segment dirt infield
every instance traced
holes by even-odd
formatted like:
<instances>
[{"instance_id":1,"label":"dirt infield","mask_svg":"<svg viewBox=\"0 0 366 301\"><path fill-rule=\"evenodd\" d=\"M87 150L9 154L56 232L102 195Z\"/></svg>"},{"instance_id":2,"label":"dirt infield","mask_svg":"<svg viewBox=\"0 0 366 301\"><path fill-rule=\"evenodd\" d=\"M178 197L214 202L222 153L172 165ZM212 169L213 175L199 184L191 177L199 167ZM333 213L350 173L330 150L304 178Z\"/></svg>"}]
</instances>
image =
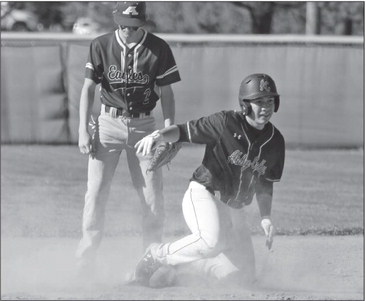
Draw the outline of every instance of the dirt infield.
<instances>
[{"instance_id":1,"label":"dirt infield","mask_svg":"<svg viewBox=\"0 0 366 301\"><path fill-rule=\"evenodd\" d=\"M363 150L287 150L286 166L283 178L275 187L273 218L277 234L275 238L273 254L265 250L262 230L259 225L258 209L255 203L247 208L247 218L254 236L258 283L252 288L234 288L211 286L197 282L193 284L181 281L178 286L162 289L151 289L123 285L124 274L132 270L138 258L142 254L141 241L139 201L129 179L125 160L121 160L117 170L106 212L107 220L105 230L106 235L100 250L99 275L98 283L92 286L84 285L75 276L74 252L81 234L81 220L86 181L87 157L80 155L76 146L21 146L1 145L1 299L62 300L145 300L149 299L174 300L214 299L219 300L364 300L364 187ZM169 169L165 169L164 187L166 202L165 241L179 237L187 230L181 212L181 199L193 170L198 166L202 157L203 148L184 147Z\"/></svg>"},{"instance_id":2,"label":"dirt infield","mask_svg":"<svg viewBox=\"0 0 366 301\"><path fill-rule=\"evenodd\" d=\"M132 237L105 238L100 250L99 277L97 284L90 287L82 284L75 277L73 253L78 241L74 239L28 238L8 238L2 240L2 299L21 299L44 300L49 299L120 300L155 299L168 300L178 299L189 300L213 299L218 300L363 300L363 236L276 236L273 252L269 253L264 247L263 236L253 236L257 256L257 269L258 283L250 289L241 288L214 287L206 285L183 283L176 287L156 289L123 285L123 276L133 268L137 254L140 254L140 237Z\"/></svg>"}]
</instances>

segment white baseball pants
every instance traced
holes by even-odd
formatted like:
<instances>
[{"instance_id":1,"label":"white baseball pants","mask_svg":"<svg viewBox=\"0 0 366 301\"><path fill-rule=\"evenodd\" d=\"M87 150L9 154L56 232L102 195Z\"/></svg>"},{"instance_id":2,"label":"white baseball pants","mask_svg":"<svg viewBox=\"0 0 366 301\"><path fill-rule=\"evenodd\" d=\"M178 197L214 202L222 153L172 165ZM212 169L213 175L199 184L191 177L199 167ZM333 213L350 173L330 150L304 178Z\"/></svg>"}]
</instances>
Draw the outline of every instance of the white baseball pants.
<instances>
[{"instance_id":1,"label":"white baseball pants","mask_svg":"<svg viewBox=\"0 0 366 301\"><path fill-rule=\"evenodd\" d=\"M122 150L126 151L129 170L133 184L141 200L142 208L142 222L143 246L146 247L153 242L161 241L162 237L164 217L164 208L162 174L161 169L156 172L152 172L146 173L150 157L137 155L134 148L136 142L155 130L155 121L154 117L135 118L113 117L106 113L102 110L95 127L95 134L93 138L93 145L95 152L95 157L89 157L87 191L85 197L85 204L83 213L82 232L82 236L75 256L79 259L80 264L87 263L94 260L96 251L100 244L102 238L105 219L105 210L111 184ZM121 201L128 195L121 195Z\"/></svg>"},{"instance_id":2,"label":"white baseball pants","mask_svg":"<svg viewBox=\"0 0 366 301\"><path fill-rule=\"evenodd\" d=\"M183 199L182 207L185 220L191 232L192 233L174 242L163 244L158 250L158 260L165 264L173 265L185 271L192 271L206 277L212 277L215 279L222 279L232 273L236 272L245 273L247 278L254 277L255 271L255 266L254 251L249 228L246 221L244 209L233 209L222 202L212 194L202 185L196 182L191 181Z\"/></svg>"}]
</instances>

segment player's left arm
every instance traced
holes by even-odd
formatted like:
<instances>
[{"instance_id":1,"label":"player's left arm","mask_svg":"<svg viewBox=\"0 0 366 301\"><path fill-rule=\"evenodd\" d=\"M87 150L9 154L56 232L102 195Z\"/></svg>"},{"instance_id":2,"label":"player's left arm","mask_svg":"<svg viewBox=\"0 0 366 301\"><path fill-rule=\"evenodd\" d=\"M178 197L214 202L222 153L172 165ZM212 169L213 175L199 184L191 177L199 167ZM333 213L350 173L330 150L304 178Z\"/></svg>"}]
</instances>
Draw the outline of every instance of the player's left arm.
<instances>
[{"instance_id":1,"label":"player's left arm","mask_svg":"<svg viewBox=\"0 0 366 301\"><path fill-rule=\"evenodd\" d=\"M275 134L272 140L271 152L269 152L269 158L268 162L272 162L271 166L266 171L264 175L260 176L256 184L256 197L261 217L261 225L265 233L266 237L266 246L270 249L272 245L274 233L274 228L272 224L271 213L272 208L273 188L274 182L279 182L281 178L283 170L285 158L285 142L283 137L281 133L275 128Z\"/></svg>"},{"instance_id":2,"label":"player's left arm","mask_svg":"<svg viewBox=\"0 0 366 301\"><path fill-rule=\"evenodd\" d=\"M177 65L172 51L169 45L164 41L160 41L160 45L158 62L157 64L158 68L156 78L156 86L158 89L158 94L160 97L161 104L164 121L164 126L167 127L174 124L175 120L175 102L173 90L171 86L172 84L180 81L181 80Z\"/></svg>"},{"instance_id":3,"label":"player's left arm","mask_svg":"<svg viewBox=\"0 0 366 301\"><path fill-rule=\"evenodd\" d=\"M164 126L167 127L173 124L174 124L175 116L175 100L173 90L171 86L172 85L165 85L159 87L160 97L164 122Z\"/></svg>"},{"instance_id":4,"label":"player's left arm","mask_svg":"<svg viewBox=\"0 0 366 301\"><path fill-rule=\"evenodd\" d=\"M260 176L256 185L256 197L258 205L261 218L261 225L264 231L266 238L266 246L270 249L272 245L273 241L274 232L274 228L272 224L271 217L272 202L273 194L273 182L267 180Z\"/></svg>"},{"instance_id":5,"label":"player's left arm","mask_svg":"<svg viewBox=\"0 0 366 301\"><path fill-rule=\"evenodd\" d=\"M271 214L272 205L273 187L273 182L267 180L262 177L260 177L257 182L256 187L256 197L259 209L260 214L262 219L265 218L270 218Z\"/></svg>"}]
</instances>

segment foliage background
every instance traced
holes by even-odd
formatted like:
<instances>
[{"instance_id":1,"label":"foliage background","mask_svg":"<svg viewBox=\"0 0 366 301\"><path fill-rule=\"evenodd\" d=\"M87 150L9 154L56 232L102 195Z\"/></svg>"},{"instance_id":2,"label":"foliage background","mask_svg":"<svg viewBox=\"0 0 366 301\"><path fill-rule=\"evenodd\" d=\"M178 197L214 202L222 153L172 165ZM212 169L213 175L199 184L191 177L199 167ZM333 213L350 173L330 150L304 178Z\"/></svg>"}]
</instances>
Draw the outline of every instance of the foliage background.
<instances>
[{"instance_id":1,"label":"foliage background","mask_svg":"<svg viewBox=\"0 0 366 301\"><path fill-rule=\"evenodd\" d=\"M312 2L280 1L265 2L213 1L167 1L163 2L155 1L147 1L147 13L150 21L148 25L153 32L162 33L220 33L249 34L253 33L264 34L304 34L307 20L307 4ZM64 2L7 2L2 8L9 10L17 8L30 11L37 15L45 31L71 31L77 18L83 16L91 18L99 27L99 31L108 31L115 26L110 14L116 2L82 2L66 1ZM363 35L364 29L364 1L315 1L317 15L314 20L320 25L318 34L329 35Z\"/></svg>"}]
</instances>

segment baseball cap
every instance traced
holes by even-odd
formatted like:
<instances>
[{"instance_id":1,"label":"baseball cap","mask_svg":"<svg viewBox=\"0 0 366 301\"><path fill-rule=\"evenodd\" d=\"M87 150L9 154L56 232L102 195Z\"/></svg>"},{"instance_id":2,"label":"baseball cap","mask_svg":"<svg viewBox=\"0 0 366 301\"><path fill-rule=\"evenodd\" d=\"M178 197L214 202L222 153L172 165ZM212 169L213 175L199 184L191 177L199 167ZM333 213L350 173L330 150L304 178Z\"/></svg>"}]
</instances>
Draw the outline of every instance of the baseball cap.
<instances>
[{"instance_id":1,"label":"baseball cap","mask_svg":"<svg viewBox=\"0 0 366 301\"><path fill-rule=\"evenodd\" d=\"M146 3L144 2L124 1L126 2L117 2L115 9L113 11L113 15L115 23L119 25L133 27L138 27L143 26L146 22Z\"/></svg>"}]
</instances>

